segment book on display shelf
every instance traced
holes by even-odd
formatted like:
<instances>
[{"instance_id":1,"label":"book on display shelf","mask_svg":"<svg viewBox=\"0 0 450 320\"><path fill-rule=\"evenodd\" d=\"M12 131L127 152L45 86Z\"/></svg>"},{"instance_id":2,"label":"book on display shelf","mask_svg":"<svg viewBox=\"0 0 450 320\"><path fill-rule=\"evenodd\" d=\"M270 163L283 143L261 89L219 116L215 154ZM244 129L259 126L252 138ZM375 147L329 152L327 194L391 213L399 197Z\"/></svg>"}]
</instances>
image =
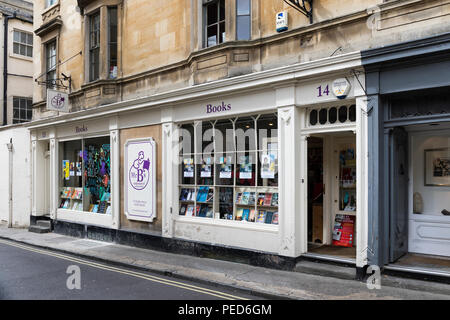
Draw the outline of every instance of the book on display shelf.
<instances>
[{"instance_id":1,"label":"book on display shelf","mask_svg":"<svg viewBox=\"0 0 450 320\"><path fill-rule=\"evenodd\" d=\"M244 192L242 195L241 204L248 205L249 203L249 192Z\"/></svg>"},{"instance_id":2,"label":"book on display shelf","mask_svg":"<svg viewBox=\"0 0 450 320\"><path fill-rule=\"evenodd\" d=\"M243 210L242 219L244 221L248 221L249 217L250 211L249 209L245 209Z\"/></svg>"},{"instance_id":3,"label":"book on display shelf","mask_svg":"<svg viewBox=\"0 0 450 320\"><path fill-rule=\"evenodd\" d=\"M255 192L251 192L249 193L248 204L250 205L254 205L256 201L256 194Z\"/></svg>"},{"instance_id":4,"label":"book on display shelf","mask_svg":"<svg viewBox=\"0 0 450 320\"><path fill-rule=\"evenodd\" d=\"M242 200L242 193L240 192L236 194L236 204L240 204Z\"/></svg>"},{"instance_id":5,"label":"book on display shelf","mask_svg":"<svg viewBox=\"0 0 450 320\"><path fill-rule=\"evenodd\" d=\"M266 214L265 221L263 221L267 224L271 224L272 222L272 220L274 212L270 211L267 211Z\"/></svg>"},{"instance_id":6,"label":"book on display shelf","mask_svg":"<svg viewBox=\"0 0 450 320\"><path fill-rule=\"evenodd\" d=\"M271 206L276 207L278 206L278 198L279 194L277 193L273 193L271 202Z\"/></svg>"},{"instance_id":7,"label":"book on display shelf","mask_svg":"<svg viewBox=\"0 0 450 320\"><path fill-rule=\"evenodd\" d=\"M266 193L265 196L264 200L264 204L262 205L266 206L270 206L271 204L272 197L272 193Z\"/></svg>"},{"instance_id":8,"label":"book on display shelf","mask_svg":"<svg viewBox=\"0 0 450 320\"><path fill-rule=\"evenodd\" d=\"M251 222L255 222L256 218L256 210L254 209L250 209L250 211L248 221Z\"/></svg>"},{"instance_id":9,"label":"book on display shelf","mask_svg":"<svg viewBox=\"0 0 450 320\"><path fill-rule=\"evenodd\" d=\"M186 206L186 204L182 204L180 207L179 215L186 215L187 204Z\"/></svg>"},{"instance_id":10,"label":"book on display shelf","mask_svg":"<svg viewBox=\"0 0 450 320\"><path fill-rule=\"evenodd\" d=\"M278 212L274 212L272 220L272 224L278 225L279 224L278 219Z\"/></svg>"},{"instance_id":11,"label":"book on display shelf","mask_svg":"<svg viewBox=\"0 0 450 320\"><path fill-rule=\"evenodd\" d=\"M262 206L263 206L264 203L265 193L260 193L258 194L257 205Z\"/></svg>"},{"instance_id":12,"label":"book on display shelf","mask_svg":"<svg viewBox=\"0 0 450 320\"><path fill-rule=\"evenodd\" d=\"M235 220L240 221L242 220L243 214L244 209L242 208L238 208L236 211L236 215Z\"/></svg>"},{"instance_id":13,"label":"book on display shelf","mask_svg":"<svg viewBox=\"0 0 450 320\"><path fill-rule=\"evenodd\" d=\"M258 211L257 222L259 223L263 223L265 222L266 212L264 210L260 210Z\"/></svg>"},{"instance_id":14,"label":"book on display shelf","mask_svg":"<svg viewBox=\"0 0 450 320\"><path fill-rule=\"evenodd\" d=\"M186 216L192 217L194 214L194 205L191 204L187 206L186 212Z\"/></svg>"}]
</instances>

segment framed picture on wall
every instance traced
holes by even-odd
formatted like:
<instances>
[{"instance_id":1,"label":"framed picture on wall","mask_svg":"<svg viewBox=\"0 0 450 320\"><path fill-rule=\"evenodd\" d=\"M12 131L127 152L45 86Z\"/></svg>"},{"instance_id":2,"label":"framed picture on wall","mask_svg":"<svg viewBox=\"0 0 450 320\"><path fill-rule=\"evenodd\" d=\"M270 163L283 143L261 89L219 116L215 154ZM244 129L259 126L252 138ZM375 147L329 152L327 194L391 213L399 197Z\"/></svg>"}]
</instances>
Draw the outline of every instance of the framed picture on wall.
<instances>
[{"instance_id":1,"label":"framed picture on wall","mask_svg":"<svg viewBox=\"0 0 450 320\"><path fill-rule=\"evenodd\" d=\"M425 165L425 180L425 186L450 186L450 148L443 148L439 149L429 149L424 151L425 155L424 163Z\"/></svg>"}]
</instances>

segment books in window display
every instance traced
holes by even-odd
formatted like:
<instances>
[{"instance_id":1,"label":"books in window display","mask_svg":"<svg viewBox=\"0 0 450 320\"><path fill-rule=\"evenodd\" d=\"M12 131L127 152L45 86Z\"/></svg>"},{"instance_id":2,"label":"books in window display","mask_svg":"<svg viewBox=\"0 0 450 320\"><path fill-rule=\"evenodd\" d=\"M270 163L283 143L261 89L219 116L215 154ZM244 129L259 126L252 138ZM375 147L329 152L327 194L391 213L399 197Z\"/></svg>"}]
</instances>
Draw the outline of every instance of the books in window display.
<instances>
[{"instance_id":1,"label":"books in window display","mask_svg":"<svg viewBox=\"0 0 450 320\"><path fill-rule=\"evenodd\" d=\"M198 190L197 198L197 202L206 202L208 197L209 187L199 187Z\"/></svg>"},{"instance_id":2,"label":"books in window display","mask_svg":"<svg viewBox=\"0 0 450 320\"><path fill-rule=\"evenodd\" d=\"M200 206L200 209L198 215L200 217L212 218L213 216L213 208L208 205L204 204Z\"/></svg>"},{"instance_id":3,"label":"books in window display","mask_svg":"<svg viewBox=\"0 0 450 320\"><path fill-rule=\"evenodd\" d=\"M180 201L194 201L195 199L195 189L186 188L182 188L180 192Z\"/></svg>"},{"instance_id":4,"label":"books in window display","mask_svg":"<svg viewBox=\"0 0 450 320\"><path fill-rule=\"evenodd\" d=\"M98 210L97 213L101 213L102 214L106 213L107 205L108 205L106 201L101 201L98 206Z\"/></svg>"},{"instance_id":5,"label":"books in window display","mask_svg":"<svg viewBox=\"0 0 450 320\"><path fill-rule=\"evenodd\" d=\"M186 216L190 217L194 216L194 212L195 208L194 205L191 204L187 206L186 212Z\"/></svg>"},{"instance_id":6,"label":"books in window display","mask_svg":"<svg viewBox=\"0 0 450 320\"><path fill-rule=\"evenodd\" d=\"M182 204L180 207L179 215L183 215L182 216L186 215L187 208L187 204Z\"/></svg>"}]
</instances>

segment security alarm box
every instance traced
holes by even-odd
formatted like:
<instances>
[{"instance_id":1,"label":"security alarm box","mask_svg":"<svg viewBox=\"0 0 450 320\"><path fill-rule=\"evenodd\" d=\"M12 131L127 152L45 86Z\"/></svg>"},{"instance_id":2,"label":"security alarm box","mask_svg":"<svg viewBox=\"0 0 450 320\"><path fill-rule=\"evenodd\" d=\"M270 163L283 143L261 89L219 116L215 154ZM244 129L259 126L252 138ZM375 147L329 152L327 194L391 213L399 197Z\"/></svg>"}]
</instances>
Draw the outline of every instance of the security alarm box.
<instances>
[{"instance_id":1,"label":"security alarm box","mask_svg":"<svg viewBox=\"0 0 450 320\"><path fill-rule=\"evenodd\" d=\"M283 12L278 13L276 19L276 31L278 32L282 32L288 30L288 13L287 11L283 11Z\"/></svg>"}]
</instances>

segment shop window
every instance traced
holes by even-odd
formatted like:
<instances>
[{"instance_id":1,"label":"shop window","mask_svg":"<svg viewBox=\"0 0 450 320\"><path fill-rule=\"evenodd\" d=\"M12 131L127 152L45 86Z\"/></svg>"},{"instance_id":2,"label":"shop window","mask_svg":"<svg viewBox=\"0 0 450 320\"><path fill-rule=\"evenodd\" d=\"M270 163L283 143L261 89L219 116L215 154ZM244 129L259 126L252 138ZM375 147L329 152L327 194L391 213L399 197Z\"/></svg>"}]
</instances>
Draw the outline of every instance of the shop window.
<instances>
[{"instance_id":1,"label":"shop window","mask_svg":"<svg viewBox=\"0 0 450 320\"><path fill-rule=\"evenodd\" d=\"M257 223L278 224L278 133L277 118L274 114L238 118L233 120L221 120L181 125L180 140L181 153L180 173L179 214L183 216L201 217L243 221ZM187 141L196 141L196 153L185 153ZM189 133L194 133L195 137L188 137Z\"/></svg>"},{"instance_id":2,"label":"shop window","mask_svg":"<svg viewBox=\"0 0 450 320\"><path fill-rule=\"evenodd\" d=\"M110 157L110 141L109 137L94 138L70 141L60 143L61 165L61 192L60 196L61 200L59 208L68 210L101 214L111 214L111 210Z\"/></svg>"}]
</instances>

